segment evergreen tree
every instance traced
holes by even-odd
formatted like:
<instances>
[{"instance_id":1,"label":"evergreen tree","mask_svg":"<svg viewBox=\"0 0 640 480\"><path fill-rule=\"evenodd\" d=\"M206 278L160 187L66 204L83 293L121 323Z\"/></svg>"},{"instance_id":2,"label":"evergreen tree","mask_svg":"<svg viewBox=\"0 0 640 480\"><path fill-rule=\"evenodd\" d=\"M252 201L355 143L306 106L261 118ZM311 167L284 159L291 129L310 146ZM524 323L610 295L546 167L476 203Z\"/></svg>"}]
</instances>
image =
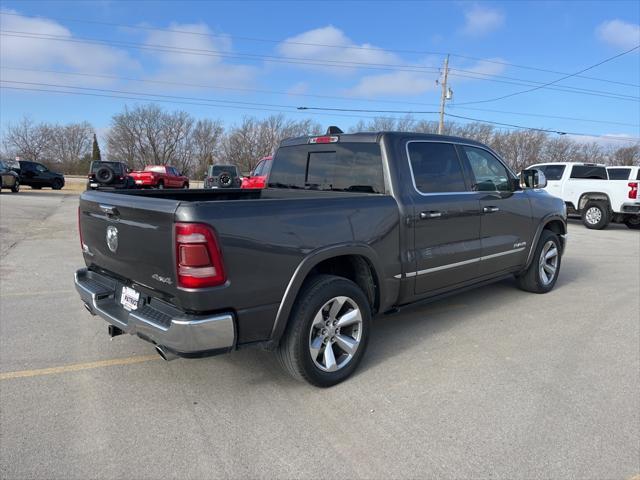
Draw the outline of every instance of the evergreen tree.
<instances>
[{"instance_id":1,"label":"evergreen tree","mask_svg":"<svg viewBox=\"0 0 640 480\"><path fill-rule=\"evenodd\" d=\"M96 135L94 132L93 139L92 153L91 160L94 161L101 161L101 154Z\"/></svg>"}]
</instances>

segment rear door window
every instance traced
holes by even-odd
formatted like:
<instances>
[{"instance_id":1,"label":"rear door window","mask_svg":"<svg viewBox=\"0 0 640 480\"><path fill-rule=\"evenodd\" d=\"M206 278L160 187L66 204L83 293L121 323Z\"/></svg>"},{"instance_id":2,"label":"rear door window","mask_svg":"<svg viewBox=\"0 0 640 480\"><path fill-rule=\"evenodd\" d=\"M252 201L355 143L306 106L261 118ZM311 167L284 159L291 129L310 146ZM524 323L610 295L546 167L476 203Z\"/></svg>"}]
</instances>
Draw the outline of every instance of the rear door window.
<instances>
[{"instance_id":1,"label":"rear door window","mask_svg":"<svg viewBox=\"0 0 640 480\"><path fill-rule=\"evenodd\" d=\"M537 169L542 169L545 176L547 180L553 181L557 181L561 180L565 170L565 165L547 165L542 168Z\"/></svg>"},{"instance_id":2,"label":"rear door window","mask_svg":"<svg viewBox=\"0 0 640 480\"><path fill-rule=\"evenodd\" d=\"M453 144L437 142L409 142L407 147L415 188L421 193L426 194L430 193L461 192L466 191L466 186L462 166Z\"/></svg>"},{"instance_id":3,"label":"rear door window","mask_svg":"<svg viewBox=\"0 0 640 480\"><path fill-rule=\"evenodd\" d=\"M630 176L631 169L627 168L614 168L610 169L607 169L610 181L611 180L625 180L629 179L629 174Z\"/></svg>"},{"instance_id":4,"label":"rear door window","mask_svg":"<svg viewBox=\"0 0 640 480\"><path fill-rule=\"evenodd\" d=\"M608 178L607 171L605 167L598 166L580 165L573 165L570 178L575 179L584 179L607 180Z\"/></svg>"}]
</instances>

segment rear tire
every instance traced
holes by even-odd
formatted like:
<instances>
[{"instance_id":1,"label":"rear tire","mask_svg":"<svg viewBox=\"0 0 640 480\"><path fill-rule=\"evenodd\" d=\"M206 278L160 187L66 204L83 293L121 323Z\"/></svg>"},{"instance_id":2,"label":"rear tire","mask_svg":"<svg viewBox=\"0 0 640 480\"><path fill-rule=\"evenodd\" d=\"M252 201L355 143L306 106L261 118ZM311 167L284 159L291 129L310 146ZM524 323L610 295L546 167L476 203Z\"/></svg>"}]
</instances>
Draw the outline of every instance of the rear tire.
<instances>
[{"instance_id":1,"label":"rear tire","mask_svg":"<svg viewBox=\"0 0 640 480\"><path fill-rule=\"evenodd\" d=\"M604 201L588 201L582 210L581 214L583 223L587 228L600 230L606 228L610 222L611 216L608 203Z\"/></svg>"},{"instance_id":2,"label":"rear tire","mask_svg":"<svg viewBox=\"0 0 640 480\"><path fill-rule=\"evenodd\" d=\"M183 189L189 189L189 185L190 184L186 183L183 185Z\"/></svg>"},{"instance_id":3,"label":"rear tire","mask_svg":"<svg viewBox=\"0 0 640 480\"><path fill-rule=\"evenodd\" d=\"M157 189L164 189L164 184L161 180L157 185Z\"/></svg>"},{"instance_id":4,"label":"rear tire","mask_svg":"<svg viewBox=\"0 0 640 480\"><path fill-rule=\"evenodd\" d=\"M543 230L535 250L533 258L531 263L525 272L516 277L518 286L523 290L534 293L546 293L553 289L558 277L561 265L561 247L558 235L547 229Z\"/></svg>"},{"instance_id":5,"label":"rear tire","mask_svg":"<svg viewBox=\"0 0 640 480\"><path fill-rule=\"evenodd\" d=\"M631 216L626 218L624 221L625 225L630 229L636 230L640 230L640 215L634 215L636 216Z\"/></svg>"},{"instance_id":6,"label":"rear tire","mask_svg":"<svg viewBox=\"0 0 640 480\"><path fill-rule=\"evenodd\" d=\"M17 178L14 184L11 188L11 191L14 193L18 193L20 188L20 184L18 179Z\"/></svg>"},{"instance_id":7,"label":"rear tire","mask_svg":"<svg viewBox=\"0 0 640 480\"><path fill-rule=\"evenodd\" d=\"M328 275L319 275L307 280L302 288L291 312L287 328L276 351L276 355L283 369L293 377L319 387L330 387L345 380L355 371L365 352L368 341L371 322L371 307L363 291L353 282L345 278Z\"/></svg>"},{"instance_id":8,"label":"rear tire","mask_svg":"<svg viewBox=\"0 0 640 480\"><path fill-rule=\"evenodd\" d=\"M52 184L52 189L54 190L58 190L62 189L63 185L62 181L59 179L55 179Z\"/></svg>"}]
</instances>

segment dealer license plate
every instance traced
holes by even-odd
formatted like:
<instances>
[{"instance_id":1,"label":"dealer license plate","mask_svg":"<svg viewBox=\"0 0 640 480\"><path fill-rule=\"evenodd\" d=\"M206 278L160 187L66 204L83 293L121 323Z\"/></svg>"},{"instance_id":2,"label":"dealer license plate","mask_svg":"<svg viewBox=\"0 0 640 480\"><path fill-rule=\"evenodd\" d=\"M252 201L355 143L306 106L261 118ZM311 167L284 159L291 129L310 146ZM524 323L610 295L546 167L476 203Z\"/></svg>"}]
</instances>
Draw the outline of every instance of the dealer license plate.
<instances>
[{"instance_id":1,"label":"dealer license plate","mask_svg":"<svg viewBox=\"0 0 640 480\"><path fill-rule=\"evenodd\" d=\"M140 292L138 292L134 289L129 287L123 286L121 294L121 303L124 308L129 311L137 310L140 297Z\"/></svg>"}]
</instances>

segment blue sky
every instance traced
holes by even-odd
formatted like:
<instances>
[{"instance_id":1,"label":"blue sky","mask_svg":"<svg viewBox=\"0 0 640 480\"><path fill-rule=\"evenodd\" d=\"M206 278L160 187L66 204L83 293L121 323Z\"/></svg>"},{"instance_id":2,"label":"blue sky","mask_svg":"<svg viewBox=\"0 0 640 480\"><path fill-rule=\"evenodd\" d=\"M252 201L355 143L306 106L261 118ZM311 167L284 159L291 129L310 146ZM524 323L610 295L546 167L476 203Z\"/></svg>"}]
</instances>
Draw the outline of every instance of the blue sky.
<instances>
[{"instance_id":1,"label":"blue sky","mask_svg":"<svg viewBox=\"0 0 640 480\"><path fill-rule=\"evenodd\" d=\"M546 88L496 101L483 102L561 78L563 73L573 73L640 44L640 7L637 1L575 2L426 2L414 1L336 2L228 1L204 2L100 1L96 2L2 1L0 49L2 56L0 75L5 87L58 90L141 98L141 92L164 99L164 108L185 110L200 118L218 118L231 125L245 115L266 116L282 110L292 118L313 118L323 125L334 124L347 127L374 113L295 112L295 106L385 110L436 110L440 92L435 84L445 53L452 53L450 83L455 95L446 108L452 114L513 124L597 135L640 136L640 57L638 50L582 74L596 79L573 77ZM5 89L1 90L1 126L27 115L37 121L61 122L89 120L100 134L107 130L112 114L143 100ZM435 120L435 114L419 114L414 117ZM193 105L218 100L215 105Z\"/></svg>"}]
</instances>

